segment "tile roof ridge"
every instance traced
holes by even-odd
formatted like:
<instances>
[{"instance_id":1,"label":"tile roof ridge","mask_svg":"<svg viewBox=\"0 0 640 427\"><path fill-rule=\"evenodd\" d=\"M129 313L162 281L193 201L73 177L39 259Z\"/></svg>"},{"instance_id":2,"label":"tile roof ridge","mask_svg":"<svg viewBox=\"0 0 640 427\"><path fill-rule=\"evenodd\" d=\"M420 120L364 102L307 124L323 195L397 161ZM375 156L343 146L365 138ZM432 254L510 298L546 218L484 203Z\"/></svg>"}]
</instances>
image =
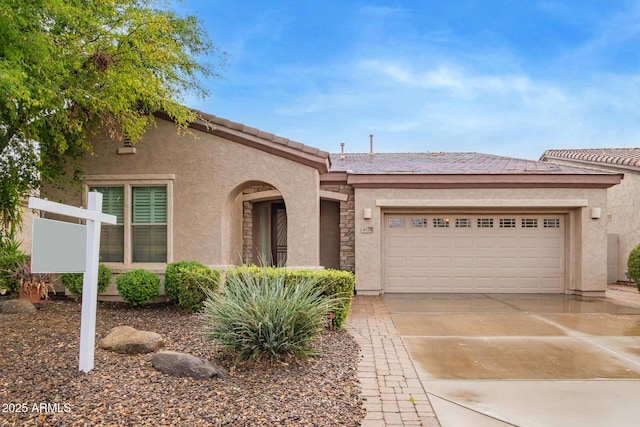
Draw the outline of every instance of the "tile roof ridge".
<instances>
[{"instance_id":1,"label":"tile roof ridge","mask_svg":"<svg viewBox=\"0 0 640 427\"><path fill-rule=\"evenodd\" d=\"M550 149L545 151L540 158L541 160L550 157L561 159L579 160L596 163L636 167L640 167L640 147L623 147L619 148L591 148L569 149ZM625 156L625 152L631 155Z\"/></svg>"},{"instance_id":2,"label":"tile roof ridge","mask_svg":"<svg viewBox=\"0 0 640 427\"><path fill-rule=\"evenodd\" d=\"M258 137L258 138L296 150L321 157L329 158L329 153L323 150L283 137L255 128L224 118L198 110L194 110L198 116L198 119L211 124L224 127Z\"/></svg>"}]
</instances>

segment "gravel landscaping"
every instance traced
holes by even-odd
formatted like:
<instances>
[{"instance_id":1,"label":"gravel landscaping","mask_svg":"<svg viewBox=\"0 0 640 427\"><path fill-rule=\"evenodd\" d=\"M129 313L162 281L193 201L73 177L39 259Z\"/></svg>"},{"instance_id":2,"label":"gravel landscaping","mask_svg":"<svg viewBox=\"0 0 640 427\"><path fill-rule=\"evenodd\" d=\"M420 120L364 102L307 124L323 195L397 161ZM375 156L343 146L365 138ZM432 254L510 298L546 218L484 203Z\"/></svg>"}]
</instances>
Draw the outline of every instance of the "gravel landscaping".
<instances>
[{"instance_id":1,"label":"gravel landscaping","mask_svg":"<svg viewBox=\"0 0 640 427\"><path fill-rule=\"evenodd\" d=\"M150 363L152 354L124 355L96 348L94 370L87 374L78 371L80 303L64 299L54 299L42 304L35 313L15 314L0 314L0 422L2 426L92 426L96 425L213 426L221 425L240 426L358 426L365 415L357 378L358 346L345 331L326 330L315 344L319 354L308 359L284 362L238 363L223 358L203 336L201 323L193 316L166 305L151 305L135 308L115 303L98 303L97 338L102 338L114 327L124 325L161 334L164 338L164 349L189 353L222 367L229 374L223 379L199 380L170 376L154 369Z\"/></svg>"}]
</instances>

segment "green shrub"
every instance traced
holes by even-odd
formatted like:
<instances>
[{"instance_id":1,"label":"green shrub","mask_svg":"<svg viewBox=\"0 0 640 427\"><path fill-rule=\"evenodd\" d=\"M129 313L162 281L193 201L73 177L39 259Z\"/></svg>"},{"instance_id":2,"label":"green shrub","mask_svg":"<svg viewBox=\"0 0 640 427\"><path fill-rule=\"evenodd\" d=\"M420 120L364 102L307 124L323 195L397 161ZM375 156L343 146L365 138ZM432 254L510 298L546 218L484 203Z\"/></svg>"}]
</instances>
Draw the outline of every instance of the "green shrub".
<instances>
[{"instance_id":1,"label":"green shrub","mask_svg":"<svg viewBox=\"0 0 640 427\"><path fill-rule=\"evenodd\" d=\"M64 273L60 276L63 285L77 298L82 295L84 273ZM112 271L105 265L100 263L98 271L98 292L101 293L107 289L111 282Z\"/></svg>"},{"instance_id":2,"label":"green shrub","mask_svg":"<svg viewBox=\"0 0 640 427\"><path fill-rule=\"evenodd\" d=\"M29 259L29 255L23 252L19 249L20 243L11 237L4 236L0 242L0 289L6 289L9 294L17 294L19 285L13 274L16 270L21 265Z\"/></svg>"},{"instance_id":3,"label":"green shrub","mask_svg":"<svg viewBox=\"0 0 640 427\"><path fill-rule=\"evenodd\" d=\"M158 296L160 283L159 277L155 274L143 269L135 269L121 275L116 278L116 283L118 291L121 296L125 301L134 306L141 305L150 300Z\"/></svg>"},{"instance_id":4,"label":"green shrub","mask_svg":"<svg viewBox=\"0 0 640 427\"><path fill-rule=\"evenodd\" d=\"M249 276L254 277L254 281L265 275L272 279L280 275L285 274L285 278L286 284L294 283L300 280L308 278L314 280L318 287L322 288L322 295L324 296L338 299L338 303L334 308L333 313L332 326L338 328L343 326L349 311L354 293L355 285L355 277L353 273L339 270L328 269L324 270L288 270L278 267L269 267L265 268L253 265L249 266L242 266L226 272L227 281L229 277L244 276Z\"/></svg>"},{"instance_id":5,"label":"green shrub","mask_svg":"<svg viewBox=\"0 0 640 427\"><path fill-rule=\"evenodd\" d=\"M628 273L632 281L635 283L640 291L640 244L634 248L631 252L628 258L627 265Z\"/></svg>"},{"instance_id":6,"label":"green shrub","mask_svg":"<svg viewBox=\"0 0 640 427\"><path fill-rule=\"evenodd\" d=\"M207 298L204 289L208 289L217 292L221 275L219 271L210 268L196 261L181 261L168 264L165 273L165 295L179 306L186 309L190 312L196 312L201 308L202 302Z\"/></svg>"},{"instance_id":7,"label":"green shrub","mask_svg":"<svg viewBox=\"0 0 640 427\"><path fill-rule=\"evenodd\" d=\"M301 278L294 283L286 283L285 271L281 269L274 272L263 269L261 274L253 274L246 270L236 271L227 276L223 293L206 290L208 297L199 316L204 323L206 336L214 341L224 352L235 355L239 359L280 359L287 356L306 356L312 353L312 343L325 326L327 313L333 310L337 302L336 298L323 296L322 290L313 278Z\"/></svg>"}]
</instances>

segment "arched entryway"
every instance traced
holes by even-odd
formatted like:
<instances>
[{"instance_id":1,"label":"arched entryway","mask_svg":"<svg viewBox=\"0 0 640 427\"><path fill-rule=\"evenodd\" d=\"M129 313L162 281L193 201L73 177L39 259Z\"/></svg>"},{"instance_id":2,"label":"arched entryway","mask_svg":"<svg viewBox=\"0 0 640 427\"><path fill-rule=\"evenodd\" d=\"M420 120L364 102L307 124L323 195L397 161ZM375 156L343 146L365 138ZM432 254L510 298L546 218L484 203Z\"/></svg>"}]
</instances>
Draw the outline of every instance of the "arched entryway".
<instances>
[{"instance_id":1,"label":"arched entryway","mask_svg":"<svg viewBox=\"0 0 640 427\"><path fill-rule=\"evenodd\" d=\"M288 247L287 243L288 235L288 223L286 205L281 193L274 187L267 184L261 183L249 186L242 191L243 209L243 225L242 229L243 241L243 261L247 264L264 264L272 266L286 266Z\"/></svg>"}]
</instances>

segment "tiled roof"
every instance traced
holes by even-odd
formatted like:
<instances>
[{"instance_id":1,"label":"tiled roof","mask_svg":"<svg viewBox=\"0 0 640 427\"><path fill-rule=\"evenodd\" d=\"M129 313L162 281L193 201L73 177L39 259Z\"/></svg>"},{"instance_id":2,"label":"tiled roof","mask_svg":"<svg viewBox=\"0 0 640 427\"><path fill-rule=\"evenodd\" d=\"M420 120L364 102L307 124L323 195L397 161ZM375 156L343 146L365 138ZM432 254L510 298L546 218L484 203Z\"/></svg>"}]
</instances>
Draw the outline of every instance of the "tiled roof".
<instances>
[{"instance_id":1,"label":"tiled roof","mask_svg":"<svg viewBox=\"0 0 640 427\"><path fill-rule=\"evenodd\" d=\"M310 146L267 132L236 122L199 111L198 112L199 115L208 122L217 126L221 126L247 134L287 147L302 151L303 152L321 157L328 157L329 153L314 147Z\"/></svg>"},{"instance_id":2,"label":"tiled roof","mask_svg":"<svg viewBox=\"0 0 640 427\"><path fill-rule=\"evenodd\" d=\"M229 139L251 147L318 168L322 174L328 170L329 153L320 149L267 132L236 122L196 110L198 117L190 126L195 129ZM156 116L167 120L171 120L165 112L156 112Z\"/></svg>"},{"instance_id":3,"label":"tiled roof","mask_svg":"<svg viewBox=\"0 0 640 427\"><path fill-rule=\"evenodd\" d=\"M635 147L629 148L613 148L591 149L560 149L548 150L541 156L540 160L552 158L559 159L576 160L596 163L627 166L640 168L640 148Z\"/></svg>"},{"instance_id":4,"label":"tiled roof","mask_svg":"<svg viewBox=\"0 0 640 427\"><path fill-rule=\"evenodd\" d=\"M598 174L599 172L582 168L565 166L544 162L513 158L487 154L468 152L459 153L455 152L434 153L345 153L343 158L338 154L333 153L330 155L331 165L330 172L348 171L353 174L422 174L435 175L458 174L552 174L556 175L569 174Z\"/></svg>"}]
</instances>

